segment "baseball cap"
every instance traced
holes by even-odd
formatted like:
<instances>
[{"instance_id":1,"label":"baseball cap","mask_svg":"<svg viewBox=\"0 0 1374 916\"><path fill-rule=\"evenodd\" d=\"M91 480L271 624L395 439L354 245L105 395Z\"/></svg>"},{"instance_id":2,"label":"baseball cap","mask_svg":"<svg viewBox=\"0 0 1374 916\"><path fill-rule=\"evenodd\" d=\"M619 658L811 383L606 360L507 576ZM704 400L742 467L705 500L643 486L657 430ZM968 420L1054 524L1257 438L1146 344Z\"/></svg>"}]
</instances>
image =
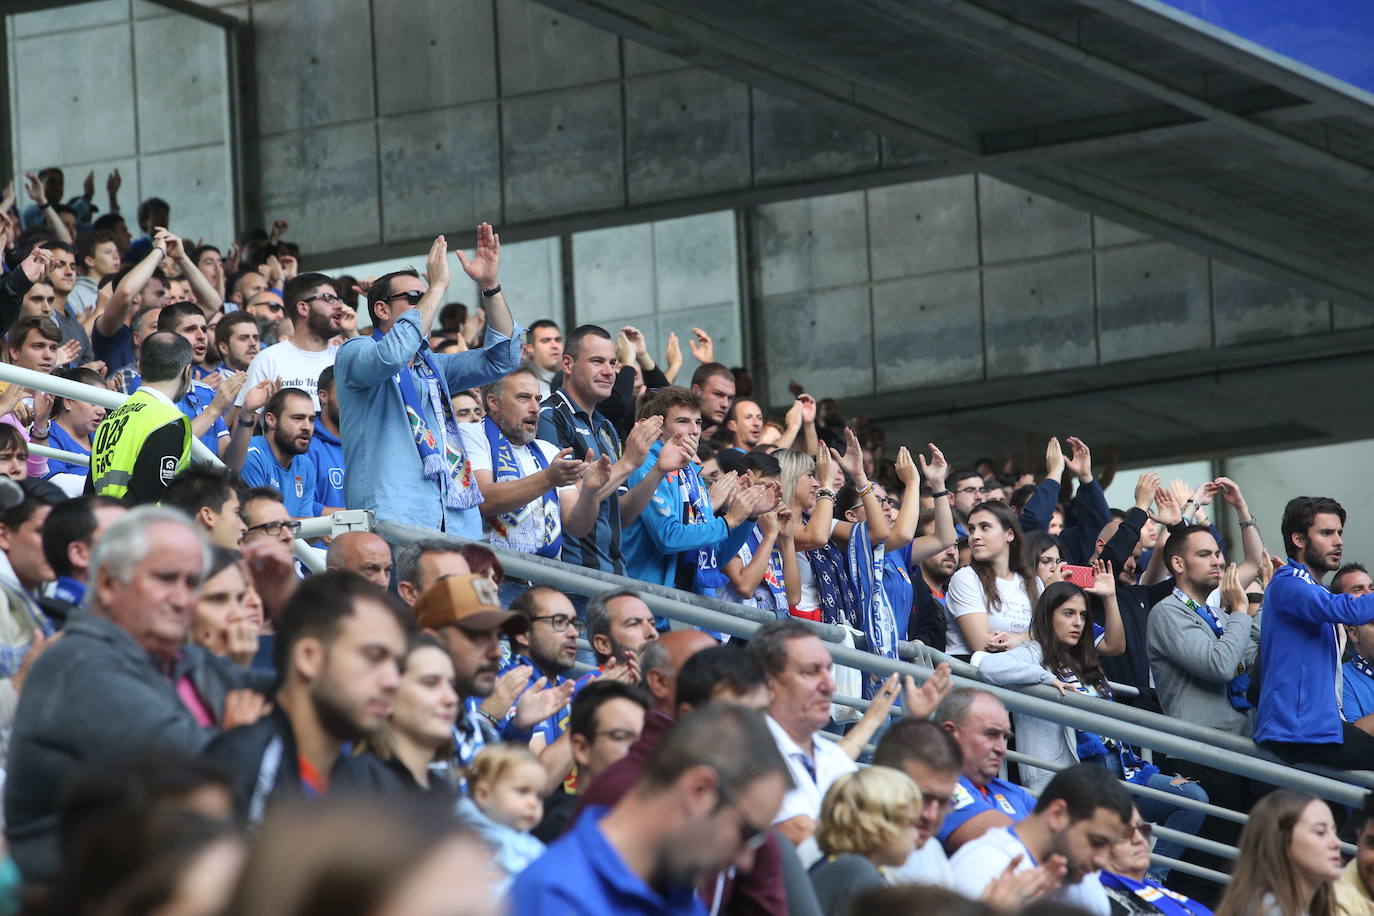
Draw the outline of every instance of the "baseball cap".
<instances>
[{"instance_id":1,"label":"baseball cap","mask_svg":"<svg viewBox=\"0 0 1374 916\"><path fill-rule=\"evenodd\" d=\"M423 593L414 606L415 621L420 628L437 629L446 626L456 626L474 630L504 629L508 633L522 633L528 630L529 623L524 616L501 608L497 587L483 574L444 576Z\"/></svg>"}]
</instances>

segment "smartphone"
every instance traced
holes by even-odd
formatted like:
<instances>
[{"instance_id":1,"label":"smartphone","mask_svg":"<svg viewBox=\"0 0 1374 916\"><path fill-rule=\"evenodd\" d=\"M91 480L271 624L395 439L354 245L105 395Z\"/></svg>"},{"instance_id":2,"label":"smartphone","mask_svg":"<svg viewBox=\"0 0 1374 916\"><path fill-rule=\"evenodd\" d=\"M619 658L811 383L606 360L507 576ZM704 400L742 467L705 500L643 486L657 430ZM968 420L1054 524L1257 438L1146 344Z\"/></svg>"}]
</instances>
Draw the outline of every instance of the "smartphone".
<instances>
[{"instance_id":1,"label":"smartphone","mask_svg":"<svg viewBox=\"0 0 1374 916\"><path fill-rule=\"evenodd\" d=\"M1095 575L1092 567L1067 564L1062 567L1065 574L1065 580L1084 589L1090 588L1095 583Z\"/></svg>"}]
</instances>

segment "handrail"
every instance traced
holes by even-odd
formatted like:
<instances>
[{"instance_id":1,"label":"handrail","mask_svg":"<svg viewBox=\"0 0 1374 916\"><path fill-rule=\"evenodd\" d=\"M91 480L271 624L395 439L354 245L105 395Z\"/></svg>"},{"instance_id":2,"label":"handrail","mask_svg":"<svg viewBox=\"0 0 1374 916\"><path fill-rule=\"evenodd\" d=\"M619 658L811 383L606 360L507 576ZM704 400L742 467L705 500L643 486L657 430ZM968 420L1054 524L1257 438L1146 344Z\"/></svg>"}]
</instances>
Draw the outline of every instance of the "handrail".
<instances>
[{"instance_id":1,"label":"handrail","mask_svg":"<svg viewBox=\"0 0 1374 916\"><path fill-rule=\"evenodd\" d=\"M1346 805L1362 806L1367 792L1343 773L1339 779L1280 763L1243 738L1119 704L1074 694L1062 698L1051 688L1041 685L1017 692L955 674L955 685L977 688L998 697L1008 708L1080 729L1103 734L1267 783L1302 790ZM499 548L493 548L510 576L539 581L572 593L596 594L619 588L635 589L654 612L692 625L747 638L759 624L752 609L687 594L658 585ZM894 672L925 681L933 669L831 644L829 651L835 662L883 677ZM376 532L391 543L406 544L420 538L440 537L461 545L471 540L382 519L377 523Z\"/></svg>"},{"instance_id":2,"label":"handrail","mask_svg":"<svg viewBox=\"0 0 1374 916\"><path fill-rule=\"evenodd\" d=\"M94 386L5 363L0 363L0 381L46 392L61 397L65 397L104 407L111 410L119 408L129 396L103 387ZM191 439L191 451L195 458L212 463L217 466L223 466L223 462L194 435Z\"/></svg>"}]
</instances>

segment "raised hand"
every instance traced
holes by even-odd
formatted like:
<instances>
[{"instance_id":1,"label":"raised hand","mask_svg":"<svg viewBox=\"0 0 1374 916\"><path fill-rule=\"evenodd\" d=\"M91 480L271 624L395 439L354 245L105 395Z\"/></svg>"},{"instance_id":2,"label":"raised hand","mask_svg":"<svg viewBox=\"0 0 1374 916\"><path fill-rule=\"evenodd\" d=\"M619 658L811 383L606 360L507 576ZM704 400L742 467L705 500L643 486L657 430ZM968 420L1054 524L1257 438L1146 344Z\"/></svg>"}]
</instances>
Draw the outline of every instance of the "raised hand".
<instances>
[{"instance_id":1,"label":"raised hand","mask_svg":"<svg viewBox=\"0 0 1374 916\"><path fill-rule=\"evenodd\" d=\"M811 395L804 393L796 395L796 403L801 405L801 417L803 424L814 424L817 412L817 403Z\"/></svg>"},{"instance_id":2,"label":"raised hand","mask_svg":"<svg viewBox=\"0 0 1374 916\"><path fill-rule=\"evenodd\" d=\"M833 474L834 450L829 448L822 444L818 450L814 474L821 488L830 488L833 482Z\"/></svg>"},{"instance_id":3,"label":"raised hand","mask_svg":"<svg viewBox=\"0 0 1374 916\"><path fill-rule=\"evenodd\" d=\"M106 190L109 195L115 195L122 185L122 178L117 167L108 174L106 182Z\"/></svg>"},{"instance_id":4,"label":"raised hand","mask_svg":"<svg viewBox=\"0 0 1374 916\"><path fill-rule=\"evenodd\" d=\"M281 387L281 380L277 379L267 379L255 385L245 396L243 407L245 411L256 411L261 409ZM246 381L246 372L241 374Z\"/></svg>"},{"instance_id":5,"label":"raised hand","mask_svg":"<svg viewBox=\"0 0 1374 916\"><path fill-rule=\"evenodd\" d=\"M1094 578L1093 585L1084 590L1089 594L1104 598L1115 597L1115 581L1112 566L1109 562L1105 563L1099 559L1092 562Z\"/></svg>"},{"instance_id":6,"label":"raised hand","mask_svg":"<svg viewBox=\"0 0 1374 916\"><path fill-rule=\"evenodd\" d=\"M1061 480L1065 464L1065 459L1058 438L1053 436L1049 441L1046 448L1047 479Z\"/></svg>"},{"instance_id":7,"label":"raised hand","mask_svg":"<svg viewBox=\"0 0 1374 916\"><path fill-rule=\"evenodd\" d=\"M688 342L693 356L702 364L714 362L714 348L712 339L706 331L697 327L692 327L694 338Z\"/></svg>"},{"instance_id":8,"label":"raised hand","mask_svg":"<svg viewBox=\"0 0 1374 916\"><path fill-rule=\"evenodd\" d=\"M657 440L661 432L664 418L660 415L655 415L637 421L625 441L623 449L623 458L631 462L637 467L643 463L653 442Z\"/></svg>"},{"instance_id":9,"label":"raised hand","mask_svg":"<svg viewBox=\"0 0 1374 916\"><path fill-rule=\"evenodd\" d=\"M841 469L857 484L860 480L867 481L864 473L862 452L856 436L850 428L846 427L845 432L845 454L841 455L832 449L832 456Z\"/></svg>"},{"instance_id":10,"label":"raised hand","mask_svg":"<svg viewBox=\"0 0 1374 916\"><path fill-rule=\"evenodd\" d=\"M1181 506L1171 491L1161 486L1156 488L1155 495L1156 512L1151 513L1147 512L1148 516L1154 521L1168 528L1181 523L1182 519L1182 511Z\"/></svg>"},{"instance_id":11,"label":"raised hand","mask_svg":"<svg viewBox=\"0 0 1374 916\"><path fill-rule=\"evenodd\" d=\"M19 267L31 282L37 282L43 279L51 267L54 258L51 250L34 246Z\"/></svg>"},{"instance_id":12,"label":"raised hand","mask_svg":"<svg viewBox=\"0 0 1374 916\"><path fill-rule=\"evenodd\" d=\"M595 493L608 484L611 472L612 464L608 456L604 455L594 461L584 462L586 468L583 479L583 486L591 488Z\"/></svg>"},{"instance_id":13,"label":"raised hand","mask_svg":"<svg viewBox=\"0 0 1374 916\"><path fill-rule=\"evenodd\" d=\"M941 662L935 669L933 674L922 684L918 687L910 675L905 677L903 687L903 701L906 715L915 718L927 718L938 706L952 689L950 664Z\"/></svg>"},{"instance_id":14,"label":"raised hand","mask_svg":"<svg viewBox=\"0 0 1374 916\"><path fill-rule=\"evenodd\" d=\"M1239 569L1235 563L1229 563L1224 571L1220 585L1222 606L1229 612L1240 610L1249 611L1250 606L1246 592L1240 580Z\"/></svg>"},{"instance_id":15,"label":"raised hand","mask_svg":"<svg viewBox=\"0 0 1374 916\"><path fill-rule=\"evenodd\" d=\"M83 180L83 198L88 201L94 196L95 186L95 178L94 171L90 170Z\"/></svg>"},{"instance_id":16,"label":"raised hand","mask_svg":"<svg viewBox=\"0 0 1374 916\"><path fill-rule=\"evenodd\" d=\"M282 254L279 259L282 266L284 279L289 281L298 275L299 266L297 258L288 254Z\"/></svg>"},{"instance_id":17,"label":"raised hand","mask_svg":"<svg viewBox=\"0 0 1374 916\"><path fill-rule=\"evenodd\" d=\"M499 252L500 246L499 237L489 223L483 222L477 228L477 243L474 255L470 258L460 249L454 249L458 259L466 274L483 290L490 290L498 285Z\"/></svg>"},{"instance_id":18,"label":"raised hand","mask_svg":"<svg viewBox=\"0 0 1374 916\"><path fill-rule=\"evenodd\" d=\"M47 202L43 183L34 172L27 172L25 175L25 190L32 201L40 207L46 206Z\"/></svg>"},{"instance_id":19,"label":"raised hand","mask_svg":"<svg viewBox=\"0 0 1374 916\"><path fill-rule=\"evenodd\" d=\"M687 432L678 432L661 448L656 465L657 469L666 474L681 470L689 464L695 455L695 451L689 442Z\"/></svg>"},{"instance_id":20,"label":"raised hand","mask_svg":"<svg viewBox=\"0 0 1374 916\"><path fill-rule=\"evenodd\" d=\"M273 221L270 232L270 241L274 243L279 240L289 227L288 221L281 219L277 219Z\"/></svg>"},{"instance_id":21,"label":"raised hand","mask_svg":"<svg viewBox=\"0 0 1374 916\"><path fill-rule=\"evenodd\" d=\"M1238 511L1246 509L1246 503L1239 486L1231 479L1227 477L1217 477L1213 483L1217 492L1227 504Z\"/></svg>"},{"instance_id":22,"label":"raised hand","mask_svg":"<svg viewBox=\"0 0 1374 916\"><path fill-rule=\"evenodd\" d=\"M633 344L627 335L622 331L615 336L615 345L616 355L621 366L632 366L635 360L635 349Z\"/></svg>"},{"instance_id":23,"label":"raised hand","mask_svg":"<svg viewBox=\"0 0 1374 916\"><path fill-rule=\"evenodd\" d=\"M633 346L633 351L636 358L647 356L647 345L644 336L641 331L631 326L623 326L620 331Z\"/></svg>"},{"instance_id":24,"label":"raised hand","mask_svg":"<svg viewBox=\"0 0 1374 916\"><path fill-rule=\"evenodd\" d=\"M1160 482L1160 477L1158 473L1151 471L1146 471L1139 476L1134 493L1136 507L1144 511L1148 511Z\"/></svg>"},{"instance_id":25,"label":"raised hand","mask_svg":"<svg viewBox=\"0 0 1374 916\"><path fill-rule=\"evenodd\" d=\"M581 479L586 468L586 463L579 459L572 458L572 448L563 448L549 463L548 470L550 481L554 487L562 487L571 485Z\"/></svg>"},{"instance_id":26,"label":"raised hand","mask_svg":"<svg viewBox=\"0 0 1374 916\"><path fill-rule=\"evenodd\" d=\"M664 357L664 372L671 382L680 370L683 364L683 356L681 347L678 337L675 332L669 332Z\"/></svg>"},{"instance_id":27,"label":"raised hand","mask_svg":"<svg viewBox=\"0 0 1374 916\"><path fill-rule=\"evenodd\" d=\"M212 399L212 404L221 414L232 405L245 384L247 377L247 372L235 374L221 380ZM245 407L247 407L247 398L245 398Z\"/></svg>"},{"instance_id":28,"label":"raised hand","mask_svg":"<svg viewBox=\"0 0 1374 916\"><path fill-rule=\"evenodd\" d=\"M789 541L793 539L794 535L796 518L794 513L790 506L782 505L778 509L776 514L779 522L779 528L778 539L784 541Z\"/></svg>"},{"instance_id":29,"label":"raised hand","mask_svg":"<svg viewBox=\"0 0 1374 916\"><path fill-rule=\"evenodd\" d=\"M540 676L521 696L516 703L515 727L525 732L566 706L571 699L575 685L574 681L568 680L559 685L547 686L548 678Z\"/></svg>"},{"instance_id":30,"label":"raised hand","mask_svg":"<svg viewBox=\"0 0 1374 916\"><path fill-rule=\"evenodd\" d=\"M721 475L708 489L708 496L712 506L716 508L722 508L726 506L728 500L737 492L741 485L740 477L737 472L732 471Z\"/></svg>"},{"instance_id":31,"label":"raised hand","mask_svg":"<svg viewBox=\"0 0 1374 916\"><path fill-rule=\"evenodd\" d=\"M928 461L924 455L918 455L918 459L922 476L928 485L936 492L944 488L949 468L947 460L940 449L934 443L928 443L927 447L932 455Z\"/></svg>"},{"instance_id":32,"label":"raised hand","mask_svg":"<svg viewBox=\"0 0 1374 916\"><path fill-rule=\"evenodd\" d=\"M917 479L918 471L909 451L906 446L901 446L894 461L896 474L905 488L905 499L915 495L915 491L911 490L911 486Z\"/></svg>"},{"instance_id":33,"label":"raised hand","mask_svg":"<svg viewBox=\"0 0 1374 916\"><path fill-rule=\"evenodd\" d=\"M432 244L427 256L426 269L426 278L428 285L432 288L437 286L448 287L450 280L450 271L447 259L447 244L445 236L439 234Z\"/></svg>"},{"instance_id":34,"label":"raised hand","mask_svg":"<svg viewBox=\"0 0 1374 916\"><path fill-rule=\"evenodd\" d=\"M495 681L492 693L480 704L480 709L498 721L504 719L527 684L533 668L526 665L519 665L498 676Z\"/></svg>"},{"instance_id":35,"label":"raised hand","mask_svg":"<svg viewBox=\"0 0 1374 916\"><path fill-rule=\"evenodd\" d=\"M55 355L55 366L60 367L68 365L78 358L81 352L81 344L77 339L72 339L61 345L58 349Z\"/></svg>"},{"instance_id":36,"label":"raised hand","mask_svg":"<svg viewBox=\"0 0 1374 916\"><path fill-rule=\"evenodd\" d=\"M1087 483L1092 479L1092 468L1091 453L1087 445L1080 438L1069 436L1067 441L1071 448L1072 453L1065 466L1079 478L1080 482Z\"/></svg>"}]
</instances>

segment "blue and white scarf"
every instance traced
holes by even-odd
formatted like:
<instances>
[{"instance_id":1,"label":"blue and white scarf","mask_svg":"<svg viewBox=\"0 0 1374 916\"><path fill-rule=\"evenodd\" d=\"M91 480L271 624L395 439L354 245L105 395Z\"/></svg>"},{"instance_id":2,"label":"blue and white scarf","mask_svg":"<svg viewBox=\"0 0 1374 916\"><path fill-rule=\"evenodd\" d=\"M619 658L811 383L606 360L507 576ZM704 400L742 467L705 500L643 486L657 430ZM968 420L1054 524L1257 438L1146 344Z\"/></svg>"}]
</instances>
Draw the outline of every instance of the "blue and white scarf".
<instances>
[{"instance_id":1,"label":"blue and white scarf","mask_svg":"<svg viewBox=\"0 0 1374 916\"><path fill-rule=\"evenodd\" d=\"M470 509L481 503L483 498L477 485L471 464L461 447L461 440L443 379L429 352L428 342L422 339L413 367L425 384L426 392L433 414L442 424L437 438L424 419L423 403L410 368L404 368L394 376L423 466L424 477L438 483L448 509ZM384 334L375 328L371 337L377 341L383 340Z\"/></svg>"},{"instance_id":2,"label":"blue and white scarf","mask_svg":"<svg viewBox=\"0 0 1374 916\"><path fill-rule=\"evenodd\" d=\"M786 618L789 612L781 555L775 547L770 552L763 579L753 593L741 602L765 610L771 610L780 618ZM739 558L746 567L757 554L762 541L762 534L756 527L750 534L740 551Z\"/></svg>"},{"instance_id":3,"label":"blue and white scarf","mask_svg":"<svg viewBox=\"0 0 1374 916\"><path fill-rule=\"evenodd\" d=\"M1243 712L1252 708L1248 695L1251 680L1242 662L1237 667L1235 676L1228 683L1228 701L1233 708ZM1209 627L1218 639L1225 632L1217 616L1209 605L1200 605L1178 588L1174 588L1173 596L1200 617Z\"/></svg>"},{"instance_id":4,"label":"blue and white scarf","mask_svg":"<svg viewBox=\"0 0 1374 916\"><path fill-rule=\"evenodd\" d=\"M875 655L896 660L898 636L895 619L886 590L882 586L882 554L871 544L867 522L858 522L851 529L846 553L847 569L860 612L860 627L866 638L868 651ZM864 697L870 699L876 694L884 679L881 675L866 673L864 680Z\"/></svg>"},{"instance_id":5,"label":"blue and white scarf","mask_svg":"<svg viewBox=\"0 0 1374 916\"><path fill-rule=\"evenodd\" d=\"M503 513L487 522L491 529L513 549L557 560L561 554L562 540L557 492L551 487L536 500L513 512ZM513 445L489 416L483 419L483 427L491 452L494 482L518 480L525 476L516 458ZM542 471L548 467L548 463L537 443L531 442L526 447L536 466ZM541 517L540 524L532 531L524 524L535 510Z\"/></svg>"}]
</instances>

